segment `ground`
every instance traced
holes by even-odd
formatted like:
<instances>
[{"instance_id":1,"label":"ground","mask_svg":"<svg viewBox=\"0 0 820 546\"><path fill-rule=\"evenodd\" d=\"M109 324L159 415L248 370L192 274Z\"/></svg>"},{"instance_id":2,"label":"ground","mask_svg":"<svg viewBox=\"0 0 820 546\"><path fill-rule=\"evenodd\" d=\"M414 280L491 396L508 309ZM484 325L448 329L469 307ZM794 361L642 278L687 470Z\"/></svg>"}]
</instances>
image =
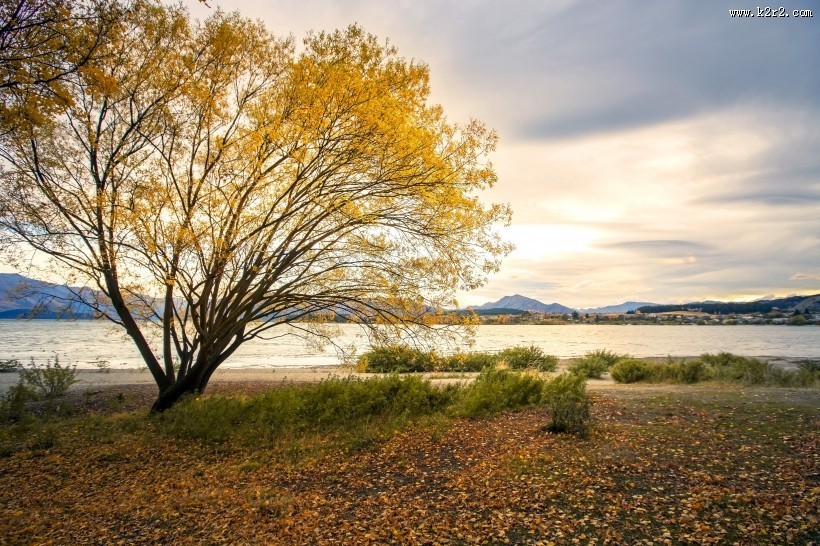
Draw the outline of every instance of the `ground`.
<instances>
[{"instance_id":1,"label":"ground","mask_svg":"<svg viewBox=\"0 0 820 546\"><path fill-rule=\"evenodd\" d=\"M549 417L539 407L479 420L432 418L410 424L388 438L371 438L339 448L332 439L314 438L313 444L245 445L239 442L211 443L167 436L144 412L154 393L150 385L102 387L90 392L75 391L72 407L81 414L30 437L0 458L0 543L113 544L645 544L820 544L820 393L815 390L697 386L622 386L591 380L594 422L587 437L549 434L543 429ZM213 389L222 393L253 392L271 385L257 382L216 382Z\"/></svg>"}]
</instances>

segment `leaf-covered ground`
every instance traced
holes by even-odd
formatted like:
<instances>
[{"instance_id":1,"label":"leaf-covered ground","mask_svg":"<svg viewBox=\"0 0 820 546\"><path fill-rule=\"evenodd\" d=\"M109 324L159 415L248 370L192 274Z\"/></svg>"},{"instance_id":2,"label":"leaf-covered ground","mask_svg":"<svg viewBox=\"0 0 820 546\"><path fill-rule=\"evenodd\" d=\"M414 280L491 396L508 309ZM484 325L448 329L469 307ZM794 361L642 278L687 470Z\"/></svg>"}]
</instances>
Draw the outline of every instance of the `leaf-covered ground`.
<instances>
[{"instance_id":1,"label":"leaf-covered ground","mask_svg":"<svg viewBox=\"0 0 820 546\"><path fill-rule=\"evenodd\" d=\"M548 418L537 408L481 420L425 419L386 439L362 438L359 444L318 438L266 448L239 442L208 444L167 436L143 413L111 416L112 409L126 407L137 395L116 398L113 391L96 395L104 401L86 417L69 419L34 430L0 460L0 543L111 544L807 544L820 541L820 396L817 392L776 389L737 391L703 386L688 388L622 388L595 392L594 425L586 438L548 434L541 429Z\"/></svg>"}]
</instances>

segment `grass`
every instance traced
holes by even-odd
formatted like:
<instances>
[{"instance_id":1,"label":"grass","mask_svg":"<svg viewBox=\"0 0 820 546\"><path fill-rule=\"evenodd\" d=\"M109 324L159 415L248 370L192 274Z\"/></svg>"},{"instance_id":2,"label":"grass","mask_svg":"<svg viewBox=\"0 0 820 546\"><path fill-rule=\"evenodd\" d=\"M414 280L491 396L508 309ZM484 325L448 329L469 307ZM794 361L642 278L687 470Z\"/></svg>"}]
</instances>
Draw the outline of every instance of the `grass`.
<instances>
[{"instance_id":1,"label":"grass","mask_svg":"<svg viewBox=\"0 0 820 546\"><path fill-rule=\"evenodd\" d=\"M532 403L538 376L498 370L485 372L479 385L437 390L417 377L385 377L372 382L335 379L318 386L290 386L253 392L240 390L203 396L157 418L140 411L110 410L87 416L52 414L0 428L1 444L10 448L0 459L0 543L262 543L295 544L364 543L549 543L681 543L804 544L820 540L817 454L820 443L820 393L816 390L702 383L689 385L605 386L593 392L592 423L584 437L545 433L550 418L548 407ZM480 400L502 399L507 391L513 409L484 410ZM479 410L455 411L467 399ZM192 433L187 426L198 422L204 425Z\"/></svg>"}]
</instances>

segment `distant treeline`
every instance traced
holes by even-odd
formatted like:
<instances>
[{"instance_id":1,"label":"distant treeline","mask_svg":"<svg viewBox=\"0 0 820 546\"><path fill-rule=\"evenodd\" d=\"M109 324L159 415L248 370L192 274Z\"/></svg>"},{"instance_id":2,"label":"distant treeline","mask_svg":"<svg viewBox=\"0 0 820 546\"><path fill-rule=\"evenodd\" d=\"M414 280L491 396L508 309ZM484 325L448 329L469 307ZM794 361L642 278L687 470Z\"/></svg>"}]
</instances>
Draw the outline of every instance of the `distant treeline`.
<instances>
[{"instance_id":1,"label":"distant treeline","mask_svg":"<svg viewBox=\"0 0 820 546\"><path fill-rule=\"evenodd\" d=\"M783 311L793 307L804 300L805 295L771 300L767 300L751 302L699 302L676 305L667 305L647 306L637 309L642 313L660 313L680 311L700 311L711 314L735 314L768 313L776 309Z\"/></svg>"}]
</instances>

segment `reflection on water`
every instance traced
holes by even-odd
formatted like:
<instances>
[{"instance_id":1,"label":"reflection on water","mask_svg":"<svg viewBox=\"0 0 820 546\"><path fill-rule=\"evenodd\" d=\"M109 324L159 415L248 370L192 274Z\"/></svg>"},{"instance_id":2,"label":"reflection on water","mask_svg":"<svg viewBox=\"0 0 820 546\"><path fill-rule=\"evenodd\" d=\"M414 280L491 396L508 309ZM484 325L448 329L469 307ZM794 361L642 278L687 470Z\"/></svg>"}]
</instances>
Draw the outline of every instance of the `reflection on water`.
<instances>
[{"instance_id":1,"label":"reflection on water","mask_svg":"<svg viewBox=\"0 0 820 546\"><path fill-rule=\"evenodd\" d=\"M759 325L718 326L586 325L541 326L522 325L518 326L479 326L475 349L493 351L514 345L534 344L561 358L579 356L588 351L603 348L640 357L655 356L692 356L707 352L727 351L746 356L778 356L800 358L820 358L820 327L812 326L799 327ZM77 364L79 368L92 368L94 361L107 360L113 368L139 368L143 365L136 348L122 331L103 321L63 321L41 320L30 321L0 320L0 360L17 359L25 363L32 357L41 362L58 355L63 364ZM256 340L246 343L225 363L224 367L305 367L339 364L338 356L332 348L319 349L290 334L267 340ZM356 325L340 325L339 346L356 346L359 352L367 350L367 339ZM151 345L159 352L159 337L154 337ZM289 333L288 327L281 327L281 334Z\"/></svg>"}]
</instances>

